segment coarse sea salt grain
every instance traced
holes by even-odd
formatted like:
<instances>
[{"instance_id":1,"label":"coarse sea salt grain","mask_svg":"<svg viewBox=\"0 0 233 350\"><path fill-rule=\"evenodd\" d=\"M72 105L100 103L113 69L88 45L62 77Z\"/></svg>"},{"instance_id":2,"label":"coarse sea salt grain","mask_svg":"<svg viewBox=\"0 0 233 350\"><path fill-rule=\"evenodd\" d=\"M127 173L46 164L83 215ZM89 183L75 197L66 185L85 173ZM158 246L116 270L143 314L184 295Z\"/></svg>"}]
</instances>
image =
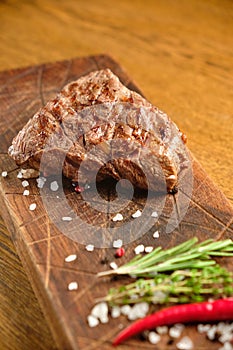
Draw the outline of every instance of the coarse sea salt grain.
<instances>
[{"instance_id":1,"label":"coarse sea salt grain","mask_svg":"<svg viewBox=\"0 0 233 350\"><path fill-rule=\"evenodd\" d=\"M96 327L99 323L99 320L95 317L91 315L88 315L87 317L87 321L90 328Z\"/></svg>"},{"instance_id":2,"label":"coarse sea salt grain","mask_svg":"<svg viewBox=\"0 0 233 350\"><path fill-rule=\"evenodd\" d=\"M120 316L121 312L121 310L119 306L114 306L113 308L112 306L111 313L111 317L114 318L118 318Z\"/></svg>"},{"instance_id":3,"label":"coarse sea salt grain","mask_svg":"<svg viewBox=\"0 0 233 350\"><path fill-rule=\"evenodd\" d=\"M78 288L78 283L75 281L71 282L70 282L68 286L68 290L71 291L79 289Z\"/></svg>"},{"instance_id":4,"label":"coarse sea salt grain","mask_svg":"<svg viewBox=\"0 0 233 350\"><path fill-rule=\"evenodd\" d=\"M152 246L149 246L145 247L145 252L148 253L152 252L153 251L153 247Z\"/></svg>"},{"instance_id":5,"label":"coarse sea salt grain","mask_svg":"<svg viewBox=\"0 0 233 350\"><path fill-rule=\"evenodd\" d=\"M218 340L223 344L227 342L229 342L233 341L233 334L229 332L230 333L224 333L220 336Z\"/></svg>"},{"instance_id":6,"label":"coarse sea salt grain","mask_svg":"<svg viewBox=\"0 0 233 350\"><path fill-rule=\"evenodd\" d=\"M8 174L7 171L3 171L1 174L1 176L5 178L5 176L6 178Z\"/></svg>"},{"instance_id":7,"label":"coarse sea salt grain","mask_svg":"<svg viewBox=\"0 0 233 350\"><path fill-rule=\"evenodd\" d=\"M215 325L213 325L207 332L207 337L209 340L213 340L215 339L215 335L217 330L217 326Z\"/></svg>"},{"instance_id":8,"label":"coarse sea salt grain","mask_svg":"<svg viewBox=\"0 0 233 350\"><path fill-rule=\"evenodd\" d=\"M55 191L54 192L58 190L59 189L59 185L58 185L57 181L54 181L50 183L50 187L51 191Z\"/></svg>"},{"instance_id":9,"label":"coarse sea salt grain","mask_svg":"<svg viewBox=\"0 0 233 350\"><path fill-rule=\"evenodd\" d=\"M149 307L148 303L144 302L140 303L139 303L132 306L127 316L128 316L128 319L132 321L137 319L140 318L144 318L146 315L149 309Z\"/></svg>"},{"instance_id":10,"label":"coarse sea salt grain","mask_svg":"<svg viewBox=\"0 0 233 350\"><path fill-rule=\"evenodd\" d=\"M114 270L118 268L118 267L116 263L115 262L112 262L108 265Z\"/></svg>"},{"instance_id":11,"label":"coarse sea salt grain","mask_svg":"<svg viewBox=\"0 0 233 350\"><path fill-rule=\"evenodd\" d=\"M173 338L179 338L181 334L183 329L179 328L175 326L174 326L170 328L169 331L169 336Z\"/></svg>"},{"instance_id":12,"label":"coarse sea salt grain","mask_svg":"<svg viewBox=\"0 0 233 350\"><path fill-rule=\"evenodd\" d=\"M158 216L158 214L155 210L153 213L152 211L151 217L157 218Z\"/></svg>"},{"instance_id":13,"label":"coarse sea salt grain","mask_svg":"<svg viewBox=\"0 0 233 350\"><path fill-rule=\"evenodd\" d=\"M67 222L72 221L72 218L68 216L66 217L62 217L62 221L69 221Z\"/></svg>"},{"instance_id":14,"label":"coarse sea salt grain","mask_svg":"<svg viewBox=\"0 0 233 350\"><path fill-rule=\"evenodd\" d=\"M176 345L177 349L182 350L189 350L193 349L193 343L191 339L187 336L184 336Z\"/></svg>"},{"instance_id":15,"label":"coarse sea salt grain","mask_svg":"<svg viewBox=\"0 0 233 350\"><path fill-rule=\"evenodd\" d=\"M29 186L29 182L27 180L23 180L25 181L22 181L22 186L24 187L28 187Z\"/></svg>"},{"instance_id":16,"label":"coarse sea salt grain","mask_svg":"<svg viewBox=\"0 0 233 350\"><path fill-rule=\"evenodd\" d=\"M121 310L121 314L125 316L127 316L129 313L131 309L130 305L124 305L119 309Z\"/></svg>"},{"instance_id":17,"label":"coarse sea salt grain","mask_svg":"<svg viewBox=\"0 0 233 350\"><path fill-rule=\"evenodd\" d=\"M32 203L31 205L30 203L29 210L34 211L35 210L37 205L35 204L37 203Z\"/></svg>"},{"instance_id":18,"label":"coarse sea salt grain","mask_svg":"<svg viewBox=\"0 0 233 350\"><path fill-rule=\"evenodd\" d=\"M90 244L89 244L87 245L86 245L85 249L90 252L94 251L94 245Z\"/></svg>"},{"instance_id":19,"label":"coarse sea salt grain","mask_svg":"<svg viewBox=\"0 0 233 350\"><path fill-rule=\"evenodd\" d=\"M198 324L197 327L198 332L201 334L207 332L210 328L211 327L210 324Z\"/></svg>"},{"instance_id":20,"label":"coarse sea salt grain","mask_svg":"<svg viewBox=\"0 0 233 350\"><path fill-rule=\"evenodd\" d=\"M156 332L161 335L169 333L168 332L168 327L166 326L160 326L156 327Z\"/></svg>"},{"instance_id":21,"label":"coarse sea salt grain","mask_svg":"<svg viewBox=\"0 0 233 350\"><path fill-rule=\"evenodd\" d=\"M123 244L123 241L120 239L113 241L113 248L121 248Z\"/></svg>"},{"instance_id":22,"label":"coarse sea salt grain","mask_svg":"<svg viewBox=\"0 0 233 350\"><path fill-rule=\"evenodd\" d=\"M123 219L123 218L122 214L118 213L112 218L112 221L117 222L118 221L122 221Z\"/></svg>"},{"instance_id":23,"label":"coarse sea salt grain","mask_svg":"<svg viewBox=\"0 0 233 350\"><path fill-rule=\"evenodd\" d=\"M29 169L21 169L22 178L27 179L33 178L37 178L39 175L39 171L31 168L27 168Z\"/></svg>"},{"instance_id":24,"label":"coarse sea salt grain","mask_svg":"<svg viewBox=\"0 0 233 350\"><path fill-rule=\"evenodd\" d=\"M136 246L134 249L135 254L137 255L143 252L144 252L145 247L144 246L143 244Z\"/></svg>"},{"instance_id":25,"label":"coarse sea salt grain","mask_svg":"<svg viewBox=\"0 0 233 350\"><path fill-rule=\"evenodd\" d=\"M159 238L159 232L157 231L155 231L153 235L153 238Z\"/></svg>"},{"instance_id":26,"label":"coarse sea salt grain","mask_svg":"<svg viewBox=\"0 0 233 350\"><path fill-rule=\"evenodd\" d=\"M155 332L149 332L148 337L149 342L152 344L157 344L160 340L161 339L160 335Z\"/></svg>"},{"instance_id":27,"label":"coarse sea salt grain","mask_svg":"<svg viewBox=\"0 0 233 350\"><path fill-rule=\"evenodd\" d=\"M77 259L77 255L76 254L72 254L70 255L65 258L65 262L71 262Z\"/></svg>"},{"instance_id":28,"label":"coarse sea salt grain","mask_svg":"<svg viewBox=\"0 0 233 350\"><path fill-rule=\"evenodd\" d=\"M96 304L91 311L91 315L95 317L100 320L100 322L104 324L108 322L108 306L106 302L102 302L97 304Z\"/></svg>"},{"instance_id":29,"label":"coarse sea salt grain","mask_svg":"<svg viewBox=\"0 0 233 350\"><path fill-rule=\"evenodd\" d=\"M17 178L21 179L23 176L23 175L21 171L22 170L20 170L17 175Z\"/></svg>"},{"instance_id":30,"label":"coarse sea salt grain","mask_svg":"<svg viewBox=\"0 0 233 350\"><path fill-rule=\"evenodd\" d=\"M24 190L23 194L24 196L28 196L29 194L29 190Z\"/></svg>"},{"instance_id":31,"label":"coarse sea salt grain","mask_svg":"<svg viewBox=\"0 0 233 350\"><path fill-rule=\"evenodd\" d=\"M44 177L40 177L36 179L37 185L38 188L42 189L46 181L46 178Z\"/></svg>"},{"instance_id":32,"label":"coarse sea salt grain","mask_svg":"<svg viewBox=\"0 0 233 350\"><path fill-rule=\"evenodd\" d=\"M219 350L233 350L233 347L230 342L225 342L223 346L218 349Z\"/></svg>"},{"instance_id":33,"label":"coarse sea salt grain","mask_svg":"<svg viewBox=\"0 0 233 350\"><path fill-rule=\"evenodd\" d=\"M139 210L137 210L133 215L132 213L132 218L137 218L141 216L142 214L143 213Z\"/></svg>"}]
</instances>

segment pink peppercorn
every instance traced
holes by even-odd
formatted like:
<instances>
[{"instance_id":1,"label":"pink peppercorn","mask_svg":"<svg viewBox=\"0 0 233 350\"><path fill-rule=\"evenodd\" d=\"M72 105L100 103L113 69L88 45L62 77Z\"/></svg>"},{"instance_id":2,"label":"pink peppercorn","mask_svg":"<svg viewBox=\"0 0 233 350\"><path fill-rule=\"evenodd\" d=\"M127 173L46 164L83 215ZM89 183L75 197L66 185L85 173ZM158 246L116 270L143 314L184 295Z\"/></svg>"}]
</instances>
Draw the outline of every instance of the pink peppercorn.
<instances>
[{"instance_id":1,"label":"pink peppercorn","mask_svg":"<svg viewBox=\"0 0 233 350\"><path fill-rule=\"evenodd\" d=\"M122 247L121 247L117 249L115 255L118 259L119 258L123 256L124 256L125 252L125 249Z\"/></svg>"},{"instance_id":2,"label":"pink peppercorn","mask_svg":"<svg viewBox=\"0 0 233 350\"><path fill-rule=\"evenodd\" d=\"M75 187L75 192L80 193L84 191L84 188L78 185Z\"/></svg>"}]
</instances>

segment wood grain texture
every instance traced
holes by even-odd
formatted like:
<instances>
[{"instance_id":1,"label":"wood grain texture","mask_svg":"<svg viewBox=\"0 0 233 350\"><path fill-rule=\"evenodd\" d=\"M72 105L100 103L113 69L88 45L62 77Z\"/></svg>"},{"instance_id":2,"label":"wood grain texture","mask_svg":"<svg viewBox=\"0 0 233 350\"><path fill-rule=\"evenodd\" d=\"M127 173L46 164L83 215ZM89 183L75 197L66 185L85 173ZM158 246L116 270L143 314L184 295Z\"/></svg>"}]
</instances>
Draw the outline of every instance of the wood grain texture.
<instances>
[{"instance_id":1,"label":"wood grain texture","mask_svg":"<svg viewBox=\"0 0 233 350\"><path fill-rule=\"evenodd\" d=\"M139 90L117 63L108 56L102 55L63 61L0 73L0 95L3 119L8 118L8 124L1 124L1 170L8 170L8 177L1 180L1 211L33 286L35 292L40 302L57 345L61 349L110 349L113 336L118 332L119 322L125 326L128 322L122 317L93 329L88 327L86 319L96 299L106 294L109 287L118 284L108 279L96 279L96 272L106 270L110 261L114 260L114 249L95 249L93 253L87 252L85 246L63 234L46 213L35 179L30 180L29 196L22 196L23 189L21 180L17 178L18 169L6 153L8 147L13 136L36 110L59 91L64 84L94 70L109 67L121 80L126 85L135 90ZM202 240L209 238L221 239L233 236L233 209L223 194L211 181L197 161L193 157L193 192L187 213L176 229L170 234L165 231L175 203L181 202L189 195L184 186L175 196L167 195L166 202L158 221L154 222L147 234L135 241L133 230L129 230L132 240L121 263L133 257L133 249L139 242L145 245L160 245L166 247L175 245L190 237L195 236ZM92 223L96 236L103 225L112 223L111 218L116 214L108 211L107 216L103 213L98 213L83 200L81 195L74 193L71 186L65 182L65 192L70 205L82 219L79 226L72 227L72 223L66 223L68 231L86 235L85 223ZM145 206L145 195L138 191L124 212L125 220L130 220L132 213ZM204 349L209 346L208 341L198 335L193 326L185 331L191 335L198 347ZM132 339L120 348L124 349L140 347L151 349L151 345ZM60 219L63 213L59 206L60 199L50 191L48 182L47 194L52 206L60 210ZM79 258L74 262L66 264L65 257L75 252ZM78 291L68 291L68 285L71 281L77 281L79 285ZM152 233L158 229L161 237L157 242L152 238ZM37 203L36 211L28 211L30 203ZM165 336L157 349L163 349L167 340ZM149 205L153 213L155 203L151 201ZM99 190L104 194L106 190L106 184ZM88 196L95 202L91 189ZM174 220L179 221L179 209ZM48 344L52 342L46 333ZM110 187L107 196L112 196ZM218 343L211 347L217 349ZM106 202L106 208L110 205Z\"/></svg>"},{"instance_id":2,"label":"wood grain texture","mask_svg":"<svg viewBox=\"0 0 233 350\"><path fill-rule=\"evenodd\" d=\"M233 61L233 4L231 0L210 0L206 1L196 0L174 2L173 0L159 0L135 1L121 0L116 3L104 0L97 1L59 1L59 7L55 0L27 1L5 0L0 2L0 71L51 61L49 62L103 52L110 53L126 68L128 72L139 84L145 96L169 114L172 118L188 136L188 146L207 172L232 202L233 195L231 185L233 157L233 142L232 138L233 126L233 81L232 77ZM20 264L6 228L1 224L0 237L1 284L0 289L0 349L53 349L52 339L31 288L25 286L27 278ZM20 306L23 299L25 304L30 300L34 300L33 310ZM43 334L43 341L39 342L38 333ZM33 330L27 338L27 329ZM0 124L5 124L6 120L1 120Z\"/></svg>"}]
</instances>

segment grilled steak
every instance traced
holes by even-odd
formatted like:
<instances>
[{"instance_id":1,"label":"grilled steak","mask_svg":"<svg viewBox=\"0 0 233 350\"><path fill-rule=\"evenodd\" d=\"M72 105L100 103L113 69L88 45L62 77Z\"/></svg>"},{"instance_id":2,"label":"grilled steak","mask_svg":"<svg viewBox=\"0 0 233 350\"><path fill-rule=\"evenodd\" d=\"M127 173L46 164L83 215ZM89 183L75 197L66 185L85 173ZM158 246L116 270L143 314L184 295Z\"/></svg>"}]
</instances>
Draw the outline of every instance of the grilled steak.
<instances>
[{"instance_id":1,"label":"grilled steak","mask_svg":"<svg viewBox=\"0 0 233 350\"><path fill-rule=\"evenodd\" d=\"M137 93L126 88L108 68L90 73L65 86L55 99L50 101L33 116L13 140L12 144L9 149L9 155L16 161L17 165L29 166L39 170L42 154L47 153L46 167L42 170L47 175L56 174L59 170L59 159L63 157L62 170L64 175L74 181L82 182L95 180L99 181L109 176L117 179L126 178L134 185L145 190L150 182L154 188L161 180L161 173L165 180L168 191L172 191L177 183L179 174L182 169L188 167L189 162L182 134L174 123L170 120L168 116L152 105ZM79 167L83 162L85 171L80 174Z\"/></svg>"}]
</instances>

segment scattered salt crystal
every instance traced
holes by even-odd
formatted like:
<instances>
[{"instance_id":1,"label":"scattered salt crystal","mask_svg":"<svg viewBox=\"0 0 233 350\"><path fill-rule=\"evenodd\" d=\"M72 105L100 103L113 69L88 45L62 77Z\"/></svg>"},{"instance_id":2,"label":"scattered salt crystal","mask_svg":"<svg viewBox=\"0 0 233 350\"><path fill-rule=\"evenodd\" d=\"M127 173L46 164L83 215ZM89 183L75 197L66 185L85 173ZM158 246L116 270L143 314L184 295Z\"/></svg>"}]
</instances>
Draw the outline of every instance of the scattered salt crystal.
<instances>
[{"instance_id":1,"label":"scattered salt crystal","mask_svg":"<svg viewBox=\"0 0 233 350\"><path fill-rule=\"evenodd\" d=\"M149 342L152 344L157 344L160 340L161 339L160 335L155 332L149 332L148 337Z\"/></svg>"},{"instance_id":2,"label":"scattered salt crystal","mask_svg":"<svg viewBox=\"0 0 233 350\"><path fill-rule=\"evenodd\" d=\"M127 316L128 316L128 319L132 321L137 319L140 318L144 318L146 315L149 309L148 303L144 302L136 304L130 309L130 310Z\"/></svg>"},{"instance_id":3,"label":"scattered salt crystal","mask_svg":"<svg viewBox=\"0 0 233 350\"><path fill-rule=\"evenodd\" d=\"M74 281L75 282L70 282L68 286L68 290L71 291L79 289L78 288L78 283Z\"/></svg>"},{"instance_id":4,"label":"scattered salt crystal","mask_svg":"<svg viewBox=\"0 0 233 350\"><path fill-rule=\"evenodd\" d=\"M207 332L210 328L211 327L210 324L198 324L197 329L199 333L203 333Z\"/></svg>"},{"instance_id":5,"label":"scattered salt crystal","mask_svg":"<svg viewBox=\"0 0 233 350\"><path fill-rule=\"evenodd\" d=\"M133 215L132 213L132 218L137 218L141 216L142 214L143 213L139 210L137 210Z\"/></svg>"},{"instance_id":6,"label":"scattered salt crystal","mask_svg":"<svg viewBox=\"0 0 233 350\"><path fill-rule=\"evenodd\" d=\"M59 186L57 182L58 181L54 181L50 183L50 187L51 191L55 191L54 192L58 190Z\"/></svg>"},{"instance_id":7,"label":"scattered salt crystal","mask_svg":"<svg viewBox=\"0 0 233 350\"><path fill-rule=\"evenodd\" d=\"M38 188L42 189L46 181L46 178L44 177L40 177L36 179L37 185Z\"/></svg>"},{"instance_id":8,"label":"scattered salt crystal","mask_svg":"<svg viewBox=\"0 0 233 350\"><path fill-rule=\"evenodd\" d=\"M152 252L153 251L153 247L152 246L149 246L145 247L145 252L148 253Z\"/></svg>"},{"instance_id":9,"label":"scattered salt crystal","mask_svg":"<svg viewBox=\"0 0 233 350\"><path fill-rule=\"evenodd\" d=\"M1 175L3 176L1 177L7 177L8 174L7 171L3 171Z\"/></svg>"},{"instance_id":10,"label":"scattered salt crystal","mask_svg":"<svg viewBox=\"0 0 233 350\"><path fill-rule=\"evenodd\" d=\"M219 342L223 343L223 344L227 342L231 342L233 339L233 334L230 332L225 332L227 333L223 333L218 339Z\"/></svg>"},{"instance_id":11,"label":"scattered salt crystal","mask_svg":"<svg viewBox=\"0 0 233 350\"><path fill-rule=\"evenodd\" d=\"M89 244L85 247L87 251L92 252L94 249L94 245L90 244Z\"/></svg>"},{"instance_id":12,"label":"scattered salt crystal","mask_svg":"<svg viewBox=\"0 0 233 350\"><path fill-rule=\"evenodd\" d=\"M72 218L70 217L62 217L62 221L72 221Z\"/></svg>"},{"instance_id":13,"label":"scattered salt crystal","mask_svg":"<svg viewBox=\"0 0 233 350\"><path fill-rule=\"evenodd\" d=\"M24 190L23 194L24 196L28 196L29 194L29 190Z\"/></svg>"},{"instance_id":14,"label":"scattered salt crystal","mask_svg":"<svg viewBox=\"0 0 233 350\"><path fill-rule=\"evenodd\" d=\"M141 253L144 252L145 247L144 246L143 244L136 246L134 250L134 251L136 255Z\"/></svg>"},{"instance_id":15,"label":"scattered salt crystal","mask_svg":"<svg viewBox=\"0 0 233 350\"><path fill-rule=\"evenodd\" d=\"M121 314L124 314L122 315L127 316L129 313L131 309L130 305L124 305L119 309L121 310Z\"/></svg>"},{"instance_id":16,"label":"scattered salt crystal","mask_svg":"<svg viewBox=\"0 0 233 350\"><path fill-rule=\"evenodd\" d=\"M185 325L181 323L177 323L173 326L176 328L182 331L184 330L185 326Z\"/></svg>"},{"instance_id":17,"label":"scattered salt crystal","mask_svg":"<svg viewBox=\"0 0 233 350\"><path fill-rule=\"evenodd\" d=\"M153 235L153 238L159 238L159 232L157 231L155 231Z\"/></svg>"},{"instance_id":18,"label":"scattered salt crystal","mask_svg":"<svg viewBox=\"0 0 233 350\"><path fill-rule=\"evenodd\" d=\"M156 332L161 335L169 333L168 332L168 327L166 326L160 326L156 327Z\"/></svg>"},{"instance_id":19,"label":"scattered salt crystal","mask_svg":"<svg viewBox=\"0 0 233 350\"><path fill-rule=\"evenodd\" d=\"M132 308L133 309L129 312L128 316L128 320L133 321L134 321L139 318L143 318L143 316L139 317L137 311L136 311Z\"/></svg>"},{"instance_id":20,"label":"scattered salt crystal","mask_svg":"<svg viewBox=\"0 0 233 350\"><path fill-rule=\"evenodd\" d=\"M221 332L225 332L225 331L229 332L233 331L233 323L229 324L230 323L220 322L219 322L217 326L217 330Z\"/></svg>"},{"instance_id":21,"label":"scattered salt crystal","mask_svg":"<svg viewBox=\"0 0 233 350\"><path fill-rule=\"evenodd\" d=\"M169 330L169 336L171 336L173 338L179 338L181 334L183 329L180 328L180 330L178 327L174 326L175 327L171 327Z\"/></svg>"},{"instance_id":22,"label":"scattered salt crystal","mask_svg":"<svg viewBox=\"0 0 233 350\"><path fill-rule=\"evenodd\" d=\"M113 241L113 248L121 248L123 244L123 241L120 239Z\"/></svg>"},{"instance_id":23,"label":"scattered salt crystal","mask_svg":"<svg viewBox=\"0 0 233 350\"><path fill-rule=\"evenodd\" d=\"M95 317L91 315L88 315L87 317L87 321L90 328L96 327L99 323L99 320Z\"/></svg>"},{"instance_id":24,"label":"scattered salt crystal","mask_svg":"<svg viewBox=\"0 0 233 350\"><path fill-rule=\"evenodd\" d=\"M152 211L151 217L157 218L158 216L158 214L155 210L153 213Z\"/></svg>"},{"instance_id":25,"label":"scattered salt crystal","mask_svg":"<svg viewBox=\"0 0 233 350\"><path fill-rule=\"evenodd\" d=\"M218 326L214 325L207 331L207 338L210 340L214 340L217 329L217 327Z\"/></svg>"},{"instance_id":26,"label":"scattered salt crystal","mask_svg":"<svg viewBox=\"0 0 233 350\"><path fill-rule=\"evenodd\" d=\"M22 186L24 187L28 187L29 186L29 182L27 180L23 180L25 181L22 181Z\"/></svg>"},{"instance_id":27,"label":"scattered salt crystal","mask_svg":"<svg viewBox=\"0 0 233 350\"><path fill-rule=\"evenodd\" d=\"M91 315L95 317L100 320L101 323L107 323L108 321L108 306L106 302L102 302L97 304L96 304L91 311Z\"/></svg>"},{"instance_id":28,"label":"scattered salt crystal","mask_svg":"<svg viewBox=\"0 0 233 350\"><path fill-rule=\"evenodd\" d=\"M20 170L17 175L17 178L21 179L23 176L21 170Z\"/></svg>"},{"instance_id":29,"label":"scattered salt crystal","mask_svg":"<svg viewBox=\"0 0 233 350\"><path fill-rule=\"evenodd\" d=\"M35 204L37 203L32 203L31 205L30 203L29 210L34 211L35 210L37 205Z\"/></svg>"},{"instance_id":30,"label":"scattered salt crystal","mask_svg":"<svg viewBox=\"0 0 233 350\"><path fill-rule=\"evenodd\" d=\"M70 255L65 258L65 262L71 262L77 259L77 255L76 254L72 254Z\"/></svg>"},{"instance_id":31,"label":"scattered salt crystal","mask_svg":"<svg viewBox=\"0 0 233 350\"><path fill-rule=\"evenodd\" d=\"M39 171L31 168L29 169L21 169L22 178L27 179L31 178L35 178L38 177L39 173Z\"/></svg>"},{"instance_id":32,"label":"scattered salt crystal","mask_svg":"<svg viewBox=\"0 0 233 350\"><path fill-rule=\"evenodd\" d=\"M112 221L117 222L118 221L122 221L123 219L123 218L122 214L119 213L115 215L112 219Z\"/></svg>"},{"instance_id":33,"label":"scattered salt crystal","mask_svg":"<svg viewBox=\"0 0 233 350\"><path fill-rule=\"evenodd\" d=\"M225 342L223 346L224 347L219 348L219 350L233 350L233 347L230 342Z\"/></svg>"},{"instance_id":34,"label":"scattered salt crystal","mask_svg":"<svg viewBox=\"0 0 233 350\"><path fill-rule=\"evenodd\" d=\"M111 317L114 318L118 318L120 316L121 312L121 310L119 306L114 306L111 311Z\"/></svg>"},{"instance_id":35,"label":"scattered salt crystal","mask_svg":"<svg viewBox=\"0 0 233 350\"><path fill-rule=\"evenodd\" d=\"M141 312L145 314L149 311L149 306L147 302L140 302L142 303L135 304L135 309L136 307L139 311L139 308Z\"/></svg>"},{"instance_id":36,"label":"scattered salt crystal","mask_svg":"<svg viewBox=\"0 0 233 350\"><path fill-rule=\"evenodd\" d=\"M191 339L188 336L184 336L176 345L176 347L180 350L189 350L193 349L193 343Z\"/></svg>"},{"instance_id":37,"label":"scattered salt crystal","mask_svg":"<svg viewBox=\"0 0 233 350\"><path fill-rule=\"evenodd\" d=\"M103 316L100 318L100 322L103 324L105 324L109 322L109 320L108 316Z\"/></svg>"},{"instance_id":38,"label":"scattered salt crystal","mask_svg":"<svg viewBox=\"0 0 233 350\"><path fill-rule=\"evenodd\" d=\"M118 268L117 264L115 262L111 262L110 265L110 267L114 270Z\"/></svg>"}]
</instances>

